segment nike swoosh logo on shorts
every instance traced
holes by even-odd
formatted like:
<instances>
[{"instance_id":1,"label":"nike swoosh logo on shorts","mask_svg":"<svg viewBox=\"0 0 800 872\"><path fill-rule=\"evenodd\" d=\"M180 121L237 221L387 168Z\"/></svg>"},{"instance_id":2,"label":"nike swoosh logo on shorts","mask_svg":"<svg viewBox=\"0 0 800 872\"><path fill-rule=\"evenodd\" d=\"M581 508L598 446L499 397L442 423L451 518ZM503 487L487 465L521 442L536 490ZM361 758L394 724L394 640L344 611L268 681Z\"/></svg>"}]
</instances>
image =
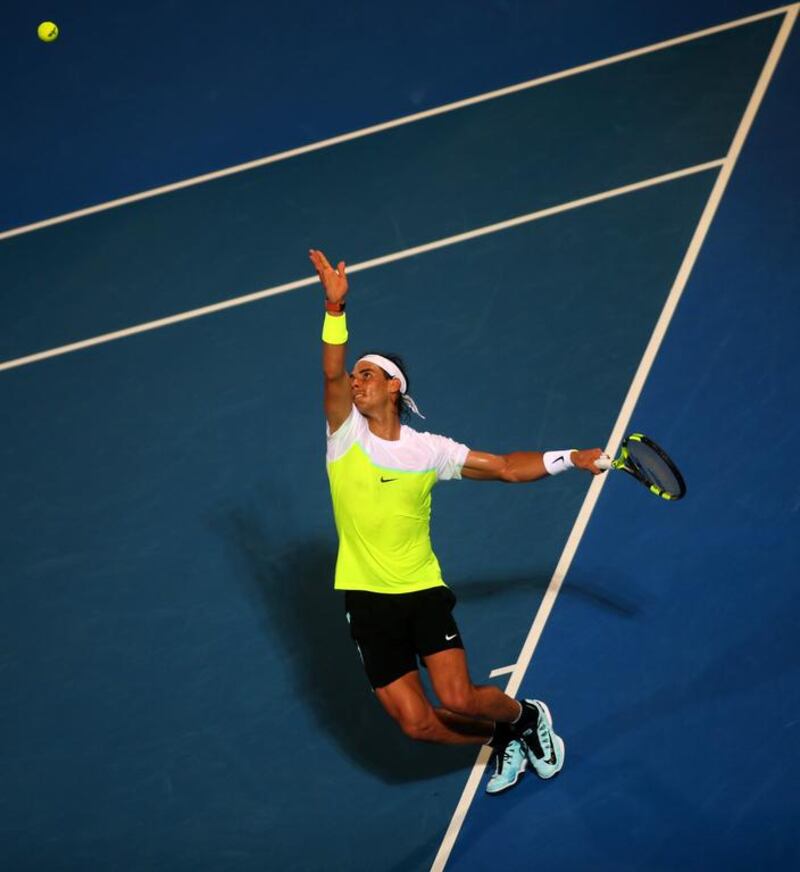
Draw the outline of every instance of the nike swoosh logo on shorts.
<instances>
[{"instance_id":1,"label":"nike swoosh logo on shorts","mask_svg":"<svg viewBox=\"0 0 800 872\"><path fill-rule=\"evenodd\" d=\"M458 634L448 635L446 633L445 637L445 641L450 641L456 638Z\"/></svg>"}]
</instances>

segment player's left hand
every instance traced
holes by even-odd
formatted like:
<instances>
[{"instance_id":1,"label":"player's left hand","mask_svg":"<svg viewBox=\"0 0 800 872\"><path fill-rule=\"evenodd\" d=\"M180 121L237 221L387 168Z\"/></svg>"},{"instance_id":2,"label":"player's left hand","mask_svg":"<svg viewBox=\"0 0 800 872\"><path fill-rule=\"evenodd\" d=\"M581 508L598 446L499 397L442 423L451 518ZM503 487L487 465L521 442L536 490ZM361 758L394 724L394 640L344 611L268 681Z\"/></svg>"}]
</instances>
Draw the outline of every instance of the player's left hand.
<instances>
[{"instance_id":1,"label":"player's left hand","mask_svg":"<svg viewBox=\"0 0 800 872\"><path fill-rule=\"evenodd\" d=\"M607 471L597 467L594 462L604 453L602 449L597 448L591 449L576 450L572 452L571 458L575 467L589 471L592 475L597 475Z\"/></svg>"},{"instance_id":2,"label":"player's left hand","mask_svg":"<svg viewBox=\"0 0 800 872\"><path fill-rule=\"evenodd\" d=\"M309 257L323 286L327 300L335 303L344 301L348 291L348 280L346 274L346 265L344 261L340 261L335 270L331 265L321 250L309 249Z\"/></svg>"}]
</instances>

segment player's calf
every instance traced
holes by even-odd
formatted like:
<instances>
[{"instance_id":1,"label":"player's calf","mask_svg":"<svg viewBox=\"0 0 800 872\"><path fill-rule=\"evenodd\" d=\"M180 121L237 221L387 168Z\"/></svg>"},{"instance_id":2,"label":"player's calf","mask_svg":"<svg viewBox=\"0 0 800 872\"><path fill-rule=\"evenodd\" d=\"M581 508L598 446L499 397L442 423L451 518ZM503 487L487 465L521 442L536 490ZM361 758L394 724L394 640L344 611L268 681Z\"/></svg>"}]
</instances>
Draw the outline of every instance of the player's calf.
<instances>
[{"instance_id":1,"label":"player's calf","mask_svg":"<svg viewBox=\"0 0 800 872\"><path fill-rule=\"evenodd\" d=\"M474 687L470 685L457 685L437 688L437 695L442 706L449 711L465 717L472 718L485 717Z\"/></svg>"},{"instance_id":2,"label":"player's calf","mask_svg":"<svg viewBox=\"0 0 800 872\"><path fill-rule=\"evenodd\" d=\"M402 732L412 740L419 741L436 742L439 729L439 723L435 717L427 718L406 718L399 716L395 719Z\"/></svg>"}]
</instances>

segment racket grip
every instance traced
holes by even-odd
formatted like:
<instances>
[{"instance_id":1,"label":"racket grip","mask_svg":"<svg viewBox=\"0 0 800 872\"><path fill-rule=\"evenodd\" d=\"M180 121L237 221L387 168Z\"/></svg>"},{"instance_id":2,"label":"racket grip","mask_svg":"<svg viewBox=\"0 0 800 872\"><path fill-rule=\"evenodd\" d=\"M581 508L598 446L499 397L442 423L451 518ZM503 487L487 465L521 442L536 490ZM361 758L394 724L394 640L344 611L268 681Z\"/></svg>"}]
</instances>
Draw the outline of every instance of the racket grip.
<instances>
[{"instance_id":1,"label":"racket grip","mask_svg":"<svg viewBox=\"0 0 800 872\"><path fill-rule=\"evenodd\" d=\"M612 461L607 455L603 454L594 461L594 465L599 469L603 470L607 470L611 468Z\"/></svg>"}]
</instances>

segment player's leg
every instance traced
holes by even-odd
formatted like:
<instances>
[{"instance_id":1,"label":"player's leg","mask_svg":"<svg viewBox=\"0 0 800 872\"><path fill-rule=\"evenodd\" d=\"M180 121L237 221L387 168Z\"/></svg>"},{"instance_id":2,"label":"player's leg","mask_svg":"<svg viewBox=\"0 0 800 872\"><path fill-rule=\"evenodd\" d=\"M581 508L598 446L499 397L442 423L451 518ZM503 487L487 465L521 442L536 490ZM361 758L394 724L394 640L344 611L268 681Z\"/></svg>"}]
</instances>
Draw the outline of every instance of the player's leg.
<instances>
[{"instance_id":1,"label":"player's leg","mask_svg":"<svg viewBox=\"0 0 800 872\"><path fill-rule=\"evenodd\" d=\"M351 634L374 692L385 709L407 735L417 740L453 744L475 744L485 742L492 734L492 724L486 721L478 722L457 716L439 717L431 705L420 682L417 657L409 616L414 603L411 595L385 595L359 591L348 591L346 597L347 616Z\"/></svg>"},{"instance_id":2,"label":"player's leg","mask_svg":"<svg viewBox=\"0 0 800 872\"><path fill-rule=\"evenodd\" d=\"M564 760L564 742L552 731L552 718L546 705L536 700L515 700L493 686L474 685L470 677L460 632L451 613L456 598L447 587L420 592L416 628L416 643L430 674L434 690L444 708L463 717L493 720L496 725L491 744L497 752L499 766L500 756L506 749L517 754L520 749L516 743L521 742L521 749L540 777L548 778L560 771Z\"/></svg>"},{"instance_id":3,"label":"player's leg","mask_svg":"<svg viewBox=\"0 0 800 872\"><path fill-rule=\"evenodd\" d=\"M426 695L420 680L419 671L413 670L385 685L374 689L377 697L387 712L397 723L406 735L414 740L448 744L483 744L492 736L493 724L484 720L477 720L435 710Z\"/></svg>"},{"instance_id":4,"label":"player's leg","mask_svg":"<svg viewBox=\"0 0 800 872\"><path fill-rule=\"evenodd\" d=\"M510 723L518 719L520 715L520 703L493 685L474 685L470 677L464 648L452 648L424 656L434 691L445 709L458 715L469 718L478 718L495 722Z\"/></svg>"},{"instance_id":5,"label":"player's leg","mask_svg":"<svg viewBox=\"0 0 800 872\"><path fill-rule=\"evenodd\" d=\"M486 792L492 795L502 793L517 784L529 764L528 750L523 740L512 735L510 725L501 719L520 716L520 704L495 687L474 685L470 679L464 649L451 649L428 655L425 659L434 689L439 699L446 709L437 709L437 713L442 720L464 717L464 713L478 713L495 721L489 743L494 751L491 773L486 786Z\"/></svg>"},{"instance_id":6,"label":"player's leg","mask_svg":"<svg viewBox=\"0 0 800 872\"><path fill-rule=\"evenodd\" d=\"M497 753L496 764L498 768L494 781L506 790L505 779L512 776L516 757L522 750L528 761L540 777L549 779L560 771L564 764L565 748L564 740L553 731L551 714L546 704L538 700L514 700L495 687L474 685L470 680L464 650L454 649L439 652L425 658L435 693L445 707L462 715L481 718L490 718L497 721L491 742ZM511 755L508 760L501 760L501 754ZM513 718L507 717L513 703ZM491 781L488 790L494 792Z\"/></svg>"},{"instance_id":7,"label":"player's leg","mask_svg":"<svg viewBox=\"0 0 800 872\"><path fill-rule=\"evenodd\" d=\"M527 762L524 743L513 739L505 738L496 742L496 725L488 720L466 717L442 708L434 708L428 699L420 680L418 670L408 673L385 686L375 688L374 692L388 714L393 718L408 737L418 741L448 744L482 744L491 743L497 753L495 771L487 789L490 793L498 793L515 784L526 768Z\"/></svg>"},{"instance_id":8,"label":"player's leg","mask_svg":"<svg viewBox=\"0 0 800 872\"><path fill-rule=\"evenodd\" d=\"M510 723L519 718L521 711L520 703L493 686L475 686L469 675L462 637L451 612L457 599L449 588L440 586L409 595L414 605L412 617L415 647L428 669L435 693L445 709L463 717Z\"/></svg>"}]
</instances>

